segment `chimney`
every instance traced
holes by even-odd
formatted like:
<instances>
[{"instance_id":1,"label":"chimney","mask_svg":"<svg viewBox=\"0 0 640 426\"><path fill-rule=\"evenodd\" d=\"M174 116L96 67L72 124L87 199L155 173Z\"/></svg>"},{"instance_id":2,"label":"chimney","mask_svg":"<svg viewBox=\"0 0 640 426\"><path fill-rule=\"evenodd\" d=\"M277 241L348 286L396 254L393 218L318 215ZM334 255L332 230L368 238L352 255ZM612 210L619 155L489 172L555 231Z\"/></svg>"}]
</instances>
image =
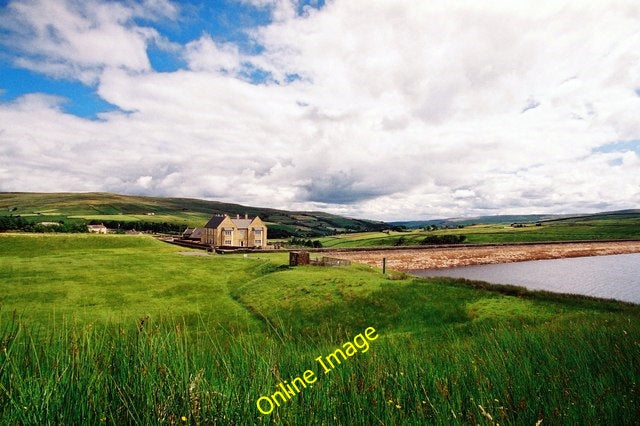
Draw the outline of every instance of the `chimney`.
<instances>
[{"instance_id":1,"label":"chimney","mask_svg":"<svg viewBox=\"0 0 640 426\"><path fill-rule=\"evenodd\" d=\"M245 213L245 219L248 219L248 215L249 214Z\"/></svg>"},{"instance_id":2,"label":"chimney","mask_svg":"<svg viewBox=\"0 0 640 426\"><path fill-rule=\"evenodd\" d=\"M236 216L236 219L239 219L240 217L240 216L238 213Z\"/></svg>"}]
</instances>

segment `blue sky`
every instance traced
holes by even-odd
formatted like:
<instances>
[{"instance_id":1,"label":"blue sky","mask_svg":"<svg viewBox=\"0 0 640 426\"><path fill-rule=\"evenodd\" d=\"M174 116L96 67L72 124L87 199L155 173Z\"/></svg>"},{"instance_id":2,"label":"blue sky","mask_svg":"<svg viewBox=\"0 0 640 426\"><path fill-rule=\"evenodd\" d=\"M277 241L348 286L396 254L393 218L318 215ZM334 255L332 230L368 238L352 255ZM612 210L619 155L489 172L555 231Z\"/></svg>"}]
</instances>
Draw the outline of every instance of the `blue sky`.
<instances>
[{"instance_id":1,"label":"blue sky","mask_svg":"<svg viewBox=\"0 0 640 426\"><path fill-rule=\"evenodd\" d=\"M594 150L595 152L608 153L628 152L632 151L636 153L636 154L640 154L640 140L636 139L637 140L622 141L618 141L603 145L599 147Z\"/></svg>"},{"instance_id":2,"label":"blue sky","mask_svg":"<svg viewBox=\"0 0 640 426\"><path fill-rule=\"evenodd\" d=\"M8 61L2 61L0 72L2 79L2 98L5 102L14 100L23 95L30 93L39 92L62 97L66 100L61 109L68 113L87 118L95 119L98 113L117 109L117 107L101 99L95 92L95 87L81 83L77 81L53 78L25 69L15 67Z\"/></svg>"},{"instance_id":3,"label":"blue sky","mask_svg":"<svg viewBox=\"0 0 640 426\"><path fill-rule=\"evenodd\" d=\"M204 2L198 1L182 1L174 3L181 10L176 20L135 18L131 21L142 26L152 26L171 42L183 45L206 34L221 42L233 43L244 53L250 55L260 53L264 47L249 38L246 30L267 25L271 22L270 6L255 7L249 3L216 0ZM71 78L53 78L46 74L15 66L13 59L23 53L12 48L10 43L3 43L0 52L0 76L2 76L2 100L11 101L26 93L41 92L66 98L61 110L68 113L92 119L97 118L97 113L115 110L117 106L110 104L96 95L95 84L83 84ZM159 72L172 72L187 68L187 64L178 52L167 51L153 42L147 45L146 51L153 70ZM312 2L306 0L296 5L296 13L301 16L306 13L307 8L322 8L324 1ZM262 83L269 74L254 70L246 75L255 83ZM1 1L0 7L5 8L9 5L10 1Z\"/></svg>"},{"instance_id":4,"label":"blue sky","mask_svg":"<svg viewBox=\"0 0 640 426\"><path fill-rule=\"evenodd\" d=\"M357 217L390 220L497 214L585 212L639 207L640 189L640 12L630 1L607 1L585 6L569 1L497 1L490 4L440 2L339 0L328 1L264 0L188 1L151 0L0 0L0 191L106 191L132 194L197 197L262 206L302 210L321 210Z\"/></svg>"}]
</instances>

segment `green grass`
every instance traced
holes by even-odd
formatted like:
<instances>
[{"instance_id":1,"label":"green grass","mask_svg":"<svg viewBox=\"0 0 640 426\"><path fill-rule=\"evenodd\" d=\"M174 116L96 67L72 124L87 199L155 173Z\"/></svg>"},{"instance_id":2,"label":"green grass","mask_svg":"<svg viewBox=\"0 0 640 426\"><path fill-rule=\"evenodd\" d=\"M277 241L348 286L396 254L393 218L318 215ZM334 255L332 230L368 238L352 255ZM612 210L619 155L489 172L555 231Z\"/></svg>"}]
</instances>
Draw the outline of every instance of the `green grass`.
<instances>
[{"instance_id":1,"label":"green grass","mask_svg":"<svg viewBox=\"0 0 640 426\"><path fill-rule=\"evenodd\" d=\"M631 424L640 416L640 307L615 302L524 291L520 288L446 279L387 280L379 271L359 264L344 268L286 267L287 254L183 256L180 249L145 237L78 235L0 235L0 417L3 424L185 423L202 424L536 424ZM366 353L357 353L325 376L314 359L331 352L367 327L376 327L380 336ZM319 380L265 417L254 405L258 397L274 393L279 382L301 375L307 368L315 371Z\"/></svg>"},{"instance_id":2,"label":"green grass","mask_svg":"<svg viewBox=\"0 0 640 426\"><path fill-rule=\"evenodd\" d=\"M404 238L404 245L418 245L427 235L463 235L467 237L465 243L507 243L582 240L631 239L640 239L640 218L631 218L601 219L592 219L565 221L543 222L541 227L530 224L522 228L513 228L507 224L491 225L475 225L457 229L447 229L432 231L412 230L405 232L392 232L388 234L381 232L368 232L352 234L345 234L320 238L323 247L343 248L356 247L380 247L397 245L399 238Z\"/></svg>"},{"instance_id":3,"label":"green grass","mask_svg":"<svg viewBox=\"0 0 640 426\"><path fill-rule=\"evenodd\" d=\"M135 222L154 222L167 223L181 225L185 224L191 227L203 227L212 216L204 213L174 213L172 214L144 215L125 214L103 215L76 215L66 216L70 219L83 219L87 221L117 221L135 224Z\"/></svg>"},{"instance_id":4,"label":"green grass","mask_svg":"<svg viewBox=\"0 0 640 426\"><path fill-rule=\"evenodd\" d=\"M258 261L246 261L243 257L226 258L224 263L211 261L207 258L179 255L179 251L187 250L159 242L146 236L131 237L112 235L97 236L88 234L66 235L35 235L1 235L0 256L2 263L0 274L3 289L0 295L0 303L5 311L10 308L29 313L28 320L43 323L73 317L82 322L109 321L115 319L130 321L148 314L182 316L195 323L197 315L206 316L212 323L239 324L246 328L254 322L244 309L228 297L228 281L241 280L251 276L251 268L243 268L248 263L255 267Z\"/></svg>"}]
</instances>

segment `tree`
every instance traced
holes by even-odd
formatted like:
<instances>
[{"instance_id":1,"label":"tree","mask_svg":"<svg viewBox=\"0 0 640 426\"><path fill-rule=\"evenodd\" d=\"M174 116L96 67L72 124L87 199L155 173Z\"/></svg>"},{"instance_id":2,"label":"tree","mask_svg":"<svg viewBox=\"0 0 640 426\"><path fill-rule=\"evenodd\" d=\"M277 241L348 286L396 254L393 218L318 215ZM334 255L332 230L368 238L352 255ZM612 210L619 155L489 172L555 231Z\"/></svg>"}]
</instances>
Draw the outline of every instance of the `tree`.
<instances>
[{"instance_id":1,"label":"tree","mask_svg":"<svg viewBox=\"0 0 640 426\"><path fill-rule=\"evenodd\" d=\"M406 238L403 236L402 236L396 240L393 244L395 246L401 246L405 244L406 242Z\"/></svg>"}]
</instances>

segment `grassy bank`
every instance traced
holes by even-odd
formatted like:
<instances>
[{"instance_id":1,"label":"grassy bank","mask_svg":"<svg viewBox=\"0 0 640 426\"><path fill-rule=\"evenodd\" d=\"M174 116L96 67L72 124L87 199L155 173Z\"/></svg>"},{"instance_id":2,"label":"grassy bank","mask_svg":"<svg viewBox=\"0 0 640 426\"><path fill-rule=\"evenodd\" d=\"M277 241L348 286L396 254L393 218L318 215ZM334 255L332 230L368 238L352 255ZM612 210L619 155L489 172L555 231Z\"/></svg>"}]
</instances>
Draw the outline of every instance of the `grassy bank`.
<instances>
[{"instance_id":1,"label":"grassy bank","mask_svg":"<svg viewBox=\"0 0 640 426\"><path fill-rule=\"evenodd\" d=\"M640 308L624 304L533 293L506 288L500 292L456 280L408 279L391 281L375 270L357 264L347 268L285 267L286 255L213 256L201 257L180 255L181 249L144 237L77 235L0 235L0 416L6 424L65 423L239 423L333 424L466 423L480 424L591 423L632 423L640 414ZM368 327L376 327L380 336L366 353L357 353L326 375L313 359L329 353ZM274 394L277 384L300 375L309 368L317 373L318 381L266 416L259 413L254 402L261 396Z\"/></svg>"}]
</instances>

